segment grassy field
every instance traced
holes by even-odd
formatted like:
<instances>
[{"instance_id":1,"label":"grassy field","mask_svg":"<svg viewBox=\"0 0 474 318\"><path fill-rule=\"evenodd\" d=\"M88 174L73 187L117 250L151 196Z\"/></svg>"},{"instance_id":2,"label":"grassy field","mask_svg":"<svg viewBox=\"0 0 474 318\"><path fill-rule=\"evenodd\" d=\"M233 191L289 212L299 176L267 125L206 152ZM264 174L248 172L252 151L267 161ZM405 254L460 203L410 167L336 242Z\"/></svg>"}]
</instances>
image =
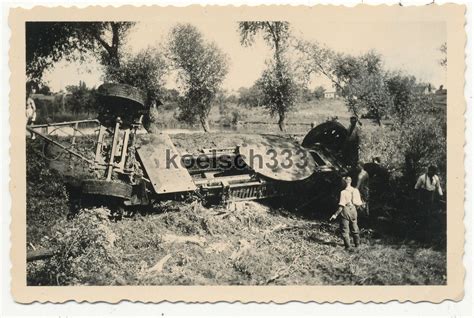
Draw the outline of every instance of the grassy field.
<instances>
[{"instance_id":1,"label":"grassy field","mask_svg":"<svg viewBox=\"0 0 474 318\"><path fill-rule=\"evenodd\" d=\"M255 132L280 133L277 123L278 117L271 117L269 113L265 108L241 106L234 104L227 104L223 105L213 105L209 117L210 128L221 129L226 127L230 130L236 130L247 132ZM348 111L342 99L324 99L314 101L296 104L293 110L288 113L287 124L287 133L300 133L307 132L313 122L318 124L336 116L343 124L348 124L351 115ZM176 118L176 110L169 109L165 106L158 109L156 116L157 128L193 128L197 130L202 130L199 124L192 126L178 122ZM240 122L237 126L233 124Z\"/></svg>"},{"instance_id":2,"label":"grassy field","mask_svg":"<svg viewBox=\"0 0 474 318\"><path fill-rule=\"evenodd\" d=\"M326 216L309 213L300 214L275 202L248 202L226 207L205 208L197 202L162 202L119 220L110 217L111 212L107 207L86 208L73 218L68 218L70 210L69 195L62 176L50 170L48 166L27 144L27 236L28 250L47 248L56 249L56 255L48 260L29 263L27 276L29 285L298 285L446 285L446 258L445 241L420 243L407 229L417 232L410 219L396 213L388 213L390 206L373 207L379 218L371 222L361 218L362 247L351 252L345 251L339 236L337 223L329 223ZM324 100L317 103L300 104L288 119L288 123L304 123L292 126L295 132L306 132L310 122L320 123L335 115L347 126L350 115L341 100ZM273 123L235 129L241 131L276 132L276 119L269 116L264 109L229 107L214 107L211 113L211 122L220 125L237 111L241 121L260 121ZM371 149L362 149L362 157L368 159L373 154L384 151L385 144L370 141ZM374 138L388 131L364 121L363 130ZM162 111L158 120L171 126L174 120L172 111Z\"/></svg>"}]
</instances>

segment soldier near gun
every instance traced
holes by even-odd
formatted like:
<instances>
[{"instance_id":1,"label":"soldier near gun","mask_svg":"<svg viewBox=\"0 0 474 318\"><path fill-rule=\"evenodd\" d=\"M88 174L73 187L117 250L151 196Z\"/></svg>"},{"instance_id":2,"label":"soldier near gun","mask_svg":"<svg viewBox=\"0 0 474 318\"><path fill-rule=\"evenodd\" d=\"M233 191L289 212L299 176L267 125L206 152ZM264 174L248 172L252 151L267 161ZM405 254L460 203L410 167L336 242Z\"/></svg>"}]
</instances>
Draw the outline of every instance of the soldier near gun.
<instances>
[{"instance_id":1,"label":"soldier near gun","mask_svg":"<svg viewBox=\"0 0 474 318\"><path fill-rule=\"evenodd\" d=\"M425 214L432 213L435 206L439 198L443 196L443 192L441 186L439 177L436 175L437 171L436 166L430 166L427 171L427 173L421 175L418 179L415 185L414 189L418 191L418 200L420 208L420 212Z\"/></svg>"},{"instance_id":2,"label":"soldier near gun","mask_svg":"<svg viewBox=\"0 0 474 318\"><path fill-rule=\"evenodd\" d=\"M351 186L352 178L347 176L343 179L345 182L345 189L341 191L338 210L331 216L330 221L335 220L340 214L340 227L342 238L344 243L345 249L351 248L350 235L351 233L356 248L360 245L360 240L359 229L357 221L357 210L356 208L364 205L361 199L360 194L358 189Z\"/></svg>"},{"instance_id":3,"label":"soldier near gun","mask_svg":"<svg viewBox=\"0 0 474 318\"><path fill-rule=\"evenodd\" d=\"M369 181L370 179L369 174L364 168L363 164L359 161L358 168L358 172L356 188L360 191L361 198L365 204L364 211L366 216L368 217L369 215L369 206L370 194Z\"/></svg>"},{"instance_id":4,"label":"soldier near gun","mask_svg":"<svg viewBox=\"0 0 474 318\"><path fill-rule=\"evenodd\" d=\"M348 135L344 143L342 150L343 157L347 165L351 166L352 169L356 168L359 160L359 152L360 132L357 126L358 121L357 117L353 116L350 119L350 125L348 129Z\"/></svg>"}]
</instances>

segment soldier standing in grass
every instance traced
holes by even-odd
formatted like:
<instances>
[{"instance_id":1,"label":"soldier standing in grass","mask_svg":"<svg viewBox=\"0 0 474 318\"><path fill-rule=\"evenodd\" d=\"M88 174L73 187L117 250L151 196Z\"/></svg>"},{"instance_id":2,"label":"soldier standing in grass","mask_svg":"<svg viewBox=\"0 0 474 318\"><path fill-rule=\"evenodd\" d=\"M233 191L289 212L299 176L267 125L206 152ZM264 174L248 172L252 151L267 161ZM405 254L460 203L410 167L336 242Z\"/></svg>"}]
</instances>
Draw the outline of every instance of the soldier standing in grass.
<instances>
[{"instance_id":1,"label":"soldier standing in grass","mask_svg":"<svg viewBox=\"0 0 474 318\"><path fill-rule=\"evenodd\" d=\"M436 175L437 171L436 166L430 166L425 174L422 174L417 181L414 188L418 193L418 208L415 216L415 224L420 227L418 230L419 235L424 239L428 240L433 239L433 233L437 233L436 229L440 228L443 221L439 211L439 205L440 199L443 195L439 177Z\"/></svg>"},{"instance_id":2,"label":"soldier standing in grass","mask_svg":"<svg viewBox=\"0 0 474 318\"><path fill-rule=\"evenodd\" d=\"M350 249L351 246L350 241L350 234L352 235L355 247L360 246L360 241L359 228L357 222L357 207L364 206L358 189L351 186L352 179L348 175L342 179L345 181L345 189L341 191L338 210L331 216L330 221L335 220L340 214L340 228L345 249Z\"/></svg>"},{"instance_id":3,"label":"soldier standing in grass","mask_svg":"<svg viewBox=\"0 0 474 318\"><path fill-rule=\"evenodd\" d=\"M436 167L432 165L428 168L427 173L421 175L418 179L415 185L414 189L419 191L419 198L420 210L426 214L432 213L436 203L439 198L443 196L443 192L440 183L440 178L436 175L437 171Z\"/></svg>"}]
</instances>

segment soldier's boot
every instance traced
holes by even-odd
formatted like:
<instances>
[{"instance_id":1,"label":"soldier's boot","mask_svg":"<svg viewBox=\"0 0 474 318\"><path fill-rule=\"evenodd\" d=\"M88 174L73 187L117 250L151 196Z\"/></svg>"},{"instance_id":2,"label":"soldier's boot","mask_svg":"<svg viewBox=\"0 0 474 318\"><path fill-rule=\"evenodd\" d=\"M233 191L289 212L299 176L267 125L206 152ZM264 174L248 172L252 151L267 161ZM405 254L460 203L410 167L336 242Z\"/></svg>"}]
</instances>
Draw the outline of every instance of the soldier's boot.
<instances>
[{"instance_id":1,"label":"soldier's boot","mask_svg":"<svg viewBox=\"0 0 474 318\"><path fill-rule=\"evenodd\" d=\"M358 234L354 234L353 239L354 239L354 243L355 247L359 247L360 243L360 235Z\"/></svg>"},{"instance_id":2,"label":"soldier's boot","mask_svg":"<svg viewBox=\"0 0 474 318\"><path fill-rule=\"evenodd\" d=\"M348 236L344 236L343 238L344 244L346 250L351 248L350 239Z\"/></svg>"}]
</instances>

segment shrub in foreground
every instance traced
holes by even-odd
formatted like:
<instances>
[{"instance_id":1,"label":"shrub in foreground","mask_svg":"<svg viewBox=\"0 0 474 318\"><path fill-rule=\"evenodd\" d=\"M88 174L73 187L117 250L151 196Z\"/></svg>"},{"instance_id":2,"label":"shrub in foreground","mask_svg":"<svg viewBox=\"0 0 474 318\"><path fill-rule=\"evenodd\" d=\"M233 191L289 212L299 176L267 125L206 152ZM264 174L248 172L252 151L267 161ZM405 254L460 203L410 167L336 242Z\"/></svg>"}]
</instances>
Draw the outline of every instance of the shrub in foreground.
<instances>
[{"instance_id":1,"label":"shrub in foreground","mask_svg":"<svg viewBox=\"0 0 474 318\"><path fill-rule=\"evenodd\" d=\"M31 280L27 283L37 285L74 285L78 284L95 285L111 284L118 279L119 265L115 247L116 234L109 227L109 220L110 210L103 208L81 210L71 221L65 219L58 221L52 230L52 236L45 238L44 244L55 251L55 256L45 261L30 264L29 269Z\"/></svg>"}]
</instances>

